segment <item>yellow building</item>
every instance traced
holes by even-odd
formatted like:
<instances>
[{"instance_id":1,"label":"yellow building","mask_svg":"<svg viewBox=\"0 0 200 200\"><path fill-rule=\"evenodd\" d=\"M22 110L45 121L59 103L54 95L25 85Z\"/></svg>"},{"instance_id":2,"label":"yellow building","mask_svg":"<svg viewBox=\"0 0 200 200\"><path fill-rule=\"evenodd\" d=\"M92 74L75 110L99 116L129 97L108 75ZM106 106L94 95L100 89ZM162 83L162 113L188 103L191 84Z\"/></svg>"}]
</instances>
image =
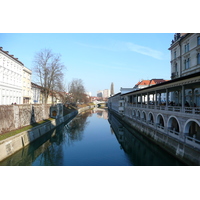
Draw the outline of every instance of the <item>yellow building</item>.
<instances>
[{"instance_id":1,"label":"yellow building","mask_svg":"<svg viewBox=\"0 0 200 200\"><path fill-rule=\"evenodd\" d=\"M24 66L23 68L22 83L23 99L23 104L27 104L31 103L31 98L32 94L31 87L31 77L32 71Z\"/></svg>"}]
</instances>

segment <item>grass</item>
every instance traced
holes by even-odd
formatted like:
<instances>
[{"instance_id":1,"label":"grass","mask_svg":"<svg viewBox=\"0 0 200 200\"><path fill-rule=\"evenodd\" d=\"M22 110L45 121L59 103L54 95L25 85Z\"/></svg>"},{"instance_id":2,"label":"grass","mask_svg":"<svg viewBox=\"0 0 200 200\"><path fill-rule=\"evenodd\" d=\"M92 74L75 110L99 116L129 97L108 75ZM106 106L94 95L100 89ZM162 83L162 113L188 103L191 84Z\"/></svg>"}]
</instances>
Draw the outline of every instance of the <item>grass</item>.
<instances>
[{"instance_id":1,"label":"grass","mask_svg":"<svg viewBox=\"0 0 200 200\"><path fill-rule=\"evenodd\" d=\"M13 130L9 132L4 133L0 135L0 141L8 138L9 137L13 136L24 131L26 131L32 128L47 122L50 121L54 120L52 119L54 118L48 118L50 119L43 120L39 122L26 126L16 130Z\"/></svg>"},{"instance_id":2,"label":"grass","mask_svg":"<svg viewBox=\"0 0 200 200\"><path fill-rule=\"evenodd\" d=\"M53 118L48 118L50 119L43 120L39 122L26 126L23 127L19 129L13 130L12 131L1 134L0 135L0 141L1 141L8 138L9 137L13 136L20 133L24 131L26 131L32 128L47 122L53 120ZM76 110L76 108L72 106L71 106L65 110L64 115L65 115ZM84 104L79 107L79 108L82 107L88 106L91 105L95 105L92 103L87 103L89 104Z\"/></svg>"}]
</instances>

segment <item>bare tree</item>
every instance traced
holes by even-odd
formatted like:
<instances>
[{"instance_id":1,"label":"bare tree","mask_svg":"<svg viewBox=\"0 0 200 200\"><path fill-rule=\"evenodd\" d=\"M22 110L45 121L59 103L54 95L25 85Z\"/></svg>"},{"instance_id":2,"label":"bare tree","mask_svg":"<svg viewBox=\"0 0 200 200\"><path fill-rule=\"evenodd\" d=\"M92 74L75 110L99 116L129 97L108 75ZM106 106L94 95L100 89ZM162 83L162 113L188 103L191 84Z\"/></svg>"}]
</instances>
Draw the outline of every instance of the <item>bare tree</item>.
<instances>
[{"instance_id":1,"label":"bare tree","mask_svg":"<svg viewBox=\"0 0 200 200\"><path fill-rule=\"evenodd\" d=\"M69 85L69 93L71 94L73 101L73 103L76 103L84 101L85 95L85 89L83 83L84 82L80 79L73 79L71 83Z\"/></svg>"},{"instance_id":2,"label":"bare tree","mask_svg":"<svg viewBox=\"0 0 200 200\"><path fill-rule=\"evenodd\" d=\"M66 67L61 63L61 55L59 54L55 54L49 49L44 49L39 52L35 54L34 61L34 67L33 71L34 71L36 76L38 79L38 83L42 86L44 95L44 102L46 105L48 97L51 91L52 95L54 92L52 91L59 91L62 87L63 78L63 74L62 70Z\"/></svg>"}]
</instances>

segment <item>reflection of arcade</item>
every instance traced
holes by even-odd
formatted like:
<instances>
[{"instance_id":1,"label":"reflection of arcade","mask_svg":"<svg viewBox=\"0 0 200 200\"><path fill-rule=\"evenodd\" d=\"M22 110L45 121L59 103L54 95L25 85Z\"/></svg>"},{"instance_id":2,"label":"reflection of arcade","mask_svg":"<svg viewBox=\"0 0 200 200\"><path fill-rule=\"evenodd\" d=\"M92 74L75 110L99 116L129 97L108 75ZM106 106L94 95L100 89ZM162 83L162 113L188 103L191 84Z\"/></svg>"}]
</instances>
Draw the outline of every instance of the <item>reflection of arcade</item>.
<instances>
[{"instance_id":1,"label":"reflection of arcade","mask_svg":"<svg viewBox=\"0 0 200 200\"><path fill-rule=\"evenodd\" d=\"M151 166L172 165L182 165L182 162L181 164L177 161L170 155L169 155L161 149L156 145L153 144L137 132L129 128L124 124L120 123L118 119L113 115L112 116L109 112L109 122L111 125L112 130L113 130L118 141L120 145L120 148L124 150L127 154L130 160L133 165L144 166Z\"/></svg>"}]
</instances>

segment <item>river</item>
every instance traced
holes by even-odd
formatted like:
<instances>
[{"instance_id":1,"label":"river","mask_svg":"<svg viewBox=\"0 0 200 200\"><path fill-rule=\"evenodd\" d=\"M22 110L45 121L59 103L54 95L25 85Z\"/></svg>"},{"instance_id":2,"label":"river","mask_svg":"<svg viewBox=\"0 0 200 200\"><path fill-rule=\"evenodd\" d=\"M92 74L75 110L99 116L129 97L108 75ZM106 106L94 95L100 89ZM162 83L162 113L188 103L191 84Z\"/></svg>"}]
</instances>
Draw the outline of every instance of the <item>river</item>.
<instances>
[{"instance_id":1,"label":"river","mask_svg":"<svg viewBox=\"0 0 200 200\"><path fill-rule=\"evenodd\" d=\"M54 130L43 136L31 144L22 149L0 163L0 165L9 166L172 166L183 165L183 164L160 148L160 147L152 143L143 137L136 131L131 131L123 126L116 118L116 117L108 113L107 109L93 109L75 117L72 121L61 125Z\"/></svg>"}]
</instances>

